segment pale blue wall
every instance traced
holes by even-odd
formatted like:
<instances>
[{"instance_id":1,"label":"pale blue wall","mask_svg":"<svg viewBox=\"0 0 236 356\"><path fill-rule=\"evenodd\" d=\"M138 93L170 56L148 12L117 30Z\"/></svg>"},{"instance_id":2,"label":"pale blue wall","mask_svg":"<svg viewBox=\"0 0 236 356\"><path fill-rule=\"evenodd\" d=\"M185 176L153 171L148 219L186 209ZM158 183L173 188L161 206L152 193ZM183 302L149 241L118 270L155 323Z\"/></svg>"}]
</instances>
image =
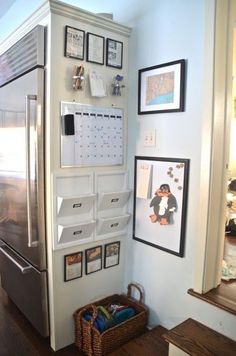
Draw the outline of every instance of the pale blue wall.
<instances>
[{"instance_id":1,"label":"pale blue wall","mask_svg":"<svg viewBox=\"0 0 236 356\"><path fill-rule=\"evenodd\" d=\"M204 106L203 95L205 85L204 74L206 69L205 56L206 15L205 8L208 0L148 0L149 6L145 14L133 23L130 43L129 66L129 109L128 166L134 167L134 155L158 157L183 158L190 159L190 168L186 231L185 257L181 258L131 239L129 243L129 253L132 257L129 264L132 268L132 273L129 268L126 275L127 281L132 280L142 284L147 295L145 301L150 309L150 324L155 325L160 324L168 328L173 327L185 319L191 317L236 340L236 317L187 294L187 290L194 287L194 279L197 241L203 237L197 234L200 222L198 218L200 186L200 169L203 110ZM187 64L186 77L186 105L185 112L142 115L137 115L138 85L138 70L147 67L180 59L185 59ZM143 145L145 130L156 129L156 147L148 148ZM134 169L130 168L130 176L132 181ZM144 210L143 219L148 219ZM214 12L210 15L214 18ZM212 72L210 64L208 68Z\"/></svg>"}]
</instances>

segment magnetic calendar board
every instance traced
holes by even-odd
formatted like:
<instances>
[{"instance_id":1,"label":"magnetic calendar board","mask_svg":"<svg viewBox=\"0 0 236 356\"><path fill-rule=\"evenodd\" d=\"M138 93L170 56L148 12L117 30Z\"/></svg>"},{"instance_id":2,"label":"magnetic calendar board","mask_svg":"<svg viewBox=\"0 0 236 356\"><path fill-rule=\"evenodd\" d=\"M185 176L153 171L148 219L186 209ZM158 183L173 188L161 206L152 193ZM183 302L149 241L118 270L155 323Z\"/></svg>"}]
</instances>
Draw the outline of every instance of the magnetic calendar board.
<instances>
[{"instance_id":1,"label":"magnetic calendar board","mask_svg":"<svg viewBox=\"0 0 236 356\"><path fill-rule=\"evenodd\" d=\"M61 167L76 166L92 166L115 165L123 165L123 110L119 108L107 107L99 107L68 102L61 102Z\"/></svg>"}]
</instances>

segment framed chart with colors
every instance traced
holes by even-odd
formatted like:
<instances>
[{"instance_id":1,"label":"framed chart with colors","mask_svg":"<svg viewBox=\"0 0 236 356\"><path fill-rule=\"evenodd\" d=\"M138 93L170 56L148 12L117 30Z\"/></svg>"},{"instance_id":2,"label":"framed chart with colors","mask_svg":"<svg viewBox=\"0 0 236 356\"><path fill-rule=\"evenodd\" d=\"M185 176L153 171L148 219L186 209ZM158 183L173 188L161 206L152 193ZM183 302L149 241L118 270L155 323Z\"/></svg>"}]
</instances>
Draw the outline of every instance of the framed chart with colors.
<instances>
[{"instance_id":1,"label":"framed chart with colors","mask_svg":"<svg viewBox=\"0 0 236 356\"><path fill-rule=\"evenodd\" d=\"M104 268L107 268L115 266L119 264L120 252L120 241L116 241L116 242L109 243L105 245L104 260Z\"/></svg>"},{"instance_id":2,"label":"framed chart with colors","mask_svg":"<svg viewBox=\"0 0 236 356\"><path fill-rule=\"evenodd\" d=\"M135 156L134 204L133 238L138 241L178 256L183 257L184 253L185 231L187 203L188 176L189 172L189 160L176 158L160 158Z\"/></svg>"},{"instance_id":3,"label":"framed chart with colors","mask_svg":"<svg viewBox=\"0 0 236 356\"><path fill-rule=\"evenodd\" d=\"M100 245L92 248L90 248L85 250L85 266L86 274L90 274L98 271L102 269L102 246Z\"/></svg>"},{"instance_id":4,"label":"framed chart with colors","mask_svg":"<svg viewBox=\"0 0 236 356\"><path fill-rule=\"evenodd\" d=\"M64 280L65 282L82 277L82 271L83 253L81 252L78 252L74 253L67 255L64 256Z\"/></svg>"},{"instance_id":5,"label":"framed chart with colors","mask_svg":"<svg viewBox=\"0 0 236 356\"><path fill-rule=\"evenodd\" d=\"M147 114L158 113L173 112L184 111L185 74L185 60L183 59L176 61L167 63L150 67L138 70L138 114Z\"/></svg>"}]
</instances>

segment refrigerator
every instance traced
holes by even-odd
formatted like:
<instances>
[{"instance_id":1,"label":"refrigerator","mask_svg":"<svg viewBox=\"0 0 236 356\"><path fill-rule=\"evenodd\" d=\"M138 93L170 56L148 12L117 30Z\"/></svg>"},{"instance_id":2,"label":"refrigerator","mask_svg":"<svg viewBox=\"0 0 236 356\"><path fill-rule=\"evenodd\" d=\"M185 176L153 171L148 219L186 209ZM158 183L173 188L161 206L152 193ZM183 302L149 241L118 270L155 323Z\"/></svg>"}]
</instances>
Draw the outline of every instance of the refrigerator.
<instances>
[{"instance_id":1,"label":"refrigerator","mask_svg":"<svg viewBox=\"0 0 236 356\"><path fill-rule=\"evenodd\" d=\"M10 298L39 332L43 336L49 336L47 277L46 240L45 213L45 170L44 125L44 82L45 32L43 26L38 26L30 32L0 56L0 268L1 286L6 292Z\"/></svg>"}]
</instances>

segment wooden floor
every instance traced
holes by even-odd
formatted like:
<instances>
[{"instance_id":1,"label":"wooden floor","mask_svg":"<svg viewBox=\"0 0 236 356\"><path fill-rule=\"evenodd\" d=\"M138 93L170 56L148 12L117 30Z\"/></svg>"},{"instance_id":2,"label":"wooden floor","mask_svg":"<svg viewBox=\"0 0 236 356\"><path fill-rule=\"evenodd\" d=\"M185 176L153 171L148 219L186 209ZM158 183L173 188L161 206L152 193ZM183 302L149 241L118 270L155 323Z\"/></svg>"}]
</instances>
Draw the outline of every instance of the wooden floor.
<instances>
[{"instance_id":1,"label":"wooden floor","mask_svg":"<svg viewBox=\"0 0 236 356\"><path fill-rule=\"evenodd\" d=\"M9 299L0 286L0 356L47 356L51 355L66 356L80 356L84 355L73 345L56 352L51 349L49 345L49 340L41 337L33 328L14 304ZM150 332L145 333L144 335L126 344L117 350L110 354L110 356L168 356L168 344L160 336L168 330L159 326L154 329Z\"/></svg>"}]
</instances>

